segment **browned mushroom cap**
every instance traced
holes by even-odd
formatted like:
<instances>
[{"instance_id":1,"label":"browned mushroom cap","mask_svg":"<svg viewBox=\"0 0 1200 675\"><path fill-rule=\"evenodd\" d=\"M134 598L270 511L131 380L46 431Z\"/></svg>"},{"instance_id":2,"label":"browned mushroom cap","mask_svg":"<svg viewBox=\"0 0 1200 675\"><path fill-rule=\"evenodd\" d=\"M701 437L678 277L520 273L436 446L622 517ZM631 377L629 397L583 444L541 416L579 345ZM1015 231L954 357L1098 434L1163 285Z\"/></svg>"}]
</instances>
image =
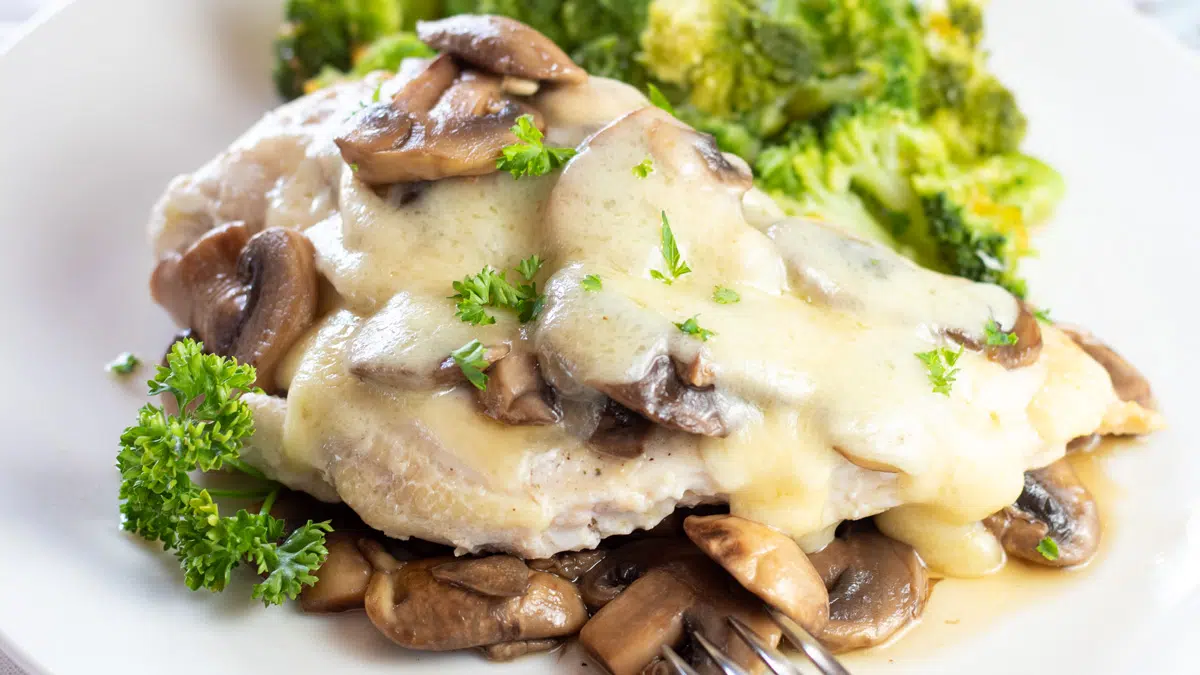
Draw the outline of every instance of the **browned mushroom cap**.
<instances>
[{"instance_id":1,"label":"browned mushroom cap","mask_svg":"<svg viewBox=\"0 0 1200 675\"><path fill-rule=\"evenodd\" d=\"M416 27L417 33L422 42L437 50L450 53L476 66L495 73L526 79L568 83L580 83L587 79L587 73L575 64L553 41L527 25L507 17L488 15L461 15L434 21L419 21Z\"/></svg>"},{"instance_id":2,"label":"browned mushroom cap","mask_svg":"<svg viewBox=\"0 0 1200 675\"><path fill-rule=\"evenodd\" d=\"M561 645L564 641L553 639L544 639L512 642L490 645L480 648L486 658L492 661L505 662L533 653L552 651Z\"/></svg>"},{"instance_id":3,"label":"browned mushroom cap","mask_svg":"<svg viewBox=\"0 0 1200 675\"><path fill-rule=\"evenodd\" d=\"M654 359L645 376L632 383L596 383L596 388L618 402L652 421L667 427L695 434L720 437L728 435L731 431L722 414L717 393L712 386L698 387L689 385L682 380L670 356L664 354Z\"/></svg>"},{"instance_id":4,"label":"browned mushroom cap","mask_svg":"<svg viewBox=\"0 0 1200 675\"><path fill-rule=\"evenodd\" d=\"M318 580L316 584L301 591L299 598L301 609L309 613L327 613L361 609L364 605L364 599L373 570L372 566L359 550L354 534L336 531L326 536L329 555L316 574Z\"/></svg>"},{"instance_id":5,"label":"browned mushroom cap","mask_svg":"<svg viewBox=\"0 0 1200 675\"><path fill-rule=\"evenodd\" d=\"M209 352L231 357L257 367L259 387L274 390L274 370L289 348L313 322L317 308L318 282L312 246L304 235L296 231L278 227L270 228L250 237L245 224L233 223L212 230L179 255L163 259L155 268L150 284L153 297L168 310L177 321L192 328Z\"/></svg>"},{"instance_id":6,"label":"browned mushroom cap","mask_svg":"<svg viewBox=\"0 0 1200 675\"><path fill-rule=\"evenodd\" d=\"M489 378L486 388L476 393L484 408L485 414L499 421L514 425L547 425L556 423L560 417L558 410L551 403L549 387L545 383L539 372L537 359L534 354L524 351L515 351L491 364L487 371Z\"/></svg>"},{"instance_id":7,"label":"browned mushroom cap","mask_svg":"<svg viewBox=\"0 0 1200 675\"><path fill-rule=\"evenodd\" d=\"M777 646L780 636L779 628L768 616L759 600L731 580L726 573L693 548L693 553L649 570L596 613L579 634L581 643L612 675L634 675L654 662L664 645L678 648L686 642L685 628L701 633L742 666L751 669L760 665L747 645L734 635L728 626L727 618L732 616L740 619L769 644Z\"/></svg>"},{"instance_id":8,"label":"browned mushroom cap","mask_svg":"<svg viewBox=\"0 0 1200 675\"><path fill-rule=\"evenodd\" d=\"M597 427L588 439L589 445L602 454L629 459L641 455L645 447L645 442L652 428L651 422L611 399L607 399L600 411Z\"/></svg>"},{"instance_id":9,"label":"browned mushroom cap","mask_svg":"<svg viewBox=\"0 0 1200 675\"><path fill-rule=\"evenodd\" d=\"M1078 329L1062 328L1065 333L1090 356L1104 367L1109 375L1117 396L1123 401L1131 401L1137 403L1143 407L1153 409L1155 405L1153 394L1148 380L1124 358L1089 332Z\"/></svg>"},{"instance_id":10,"label":"browned mushroom cap","mask_svg":"<svg viewBox=\"0 0 1200 675\"><path fill-rule=\"evenodd\" d=\"M1054 567L1077 565L1088 561L1098 550L1100 535L1100 522L1095 502L1066 460L1060 460L1044 468L1026 472L1024 489L1014 504L985 519L985 524L999 539L1008 553L1023 560ZM1051 561L1038 551L1039 543L1049 536L1058 546L1058 557Z\"/></svg>"},{"instance_id":11,"label":"browned mushroom cap","mask_svg":"<svg viewBox=\"0 0 1200 675\"><path fill-rule=\"evenodd\" d=\"M531 571L522 560L509 555L494 555L485 558L477 559L461 559L439 565L431 570L433 578L446 583L492 597L519 597L528 590Z\"/></svg>"},{"instance_id":12,"label":"browned mushroom cap","mask_svg":"<svg viewBox=\"0 0 1200 675\"><path fill-rule=\"evenodd\" d=\"M376 571L368 587L365 604L368 616L378 629L399 645L412 649L443 651L513 642L562 637L576 633L587 619L587 612L574 585L552 574L529 571L527 590L517 596L496 597L440 581L433 574L433 569L455 561L452 557L405 562L392 571Z\"/></svg>"},{"instance_id":13,"label":"browned mushroom cap","mask_svg":"<svg viewBox=\"0 0 1200 675\"><path fill-rule=\"evenodd\" d=\"M973 336L957 330L946 331L948 336L968 348L977 351L984 351L988 359L1010 370L1032 365L1039 357L1043 343L1040 327L1036 318L1025 303L1018 301L1019 307L1018 317L1012 327L999 326L999 330L1016 336L1016 342L1012 344L996 345L987 345L977 336Z\"/></svg>"},{"instance_id":14,"label":"browned mushroom cap","mask_svg":"<svg viewBox=\"0 0 1200 675\"><path fill-rule=\"evenodd\" d=\"M819 634L828 620L829 600L824 583L803 551L792 539L764 525L732 515L689 516L683 524L689 538L712 559L728 571L743 587L786 614L814 635Z\"/></svg>"},{"instance_id":15,"label":"browned mushroom cap","mask_svg":"<svg viewBox=\"0 0 1200 675\"><path fill-rule=\"evenodd\" d=\"M828 648L837 653L881 644L921 615L930 589L927 572L918 555L912 547L872 531L852 531L847 536L835 538L829 545L808 557L823 580L829 594L829 621L818 637Z\"/></svg>"},{"instance_id":16,"label":"browned mushroom cap","mask_svg":"<svg viewBox=\"0 0 1200 675\"><path fill-rule=\"evenodd\" d=\"M526 104L513 99L502 89L500 78L472 71L461 72L447 54L433 60L424 72L411 81L390 101L370 105L350 120L348 129L335 139L344 160L362 181L377 185L390 183L437 180L445 177L483 175L497 170L496 161L503 148L516 140L510 130L520 115L531 114L537 127L545 128L541 114Z\"/></svg>"}]
</instances>

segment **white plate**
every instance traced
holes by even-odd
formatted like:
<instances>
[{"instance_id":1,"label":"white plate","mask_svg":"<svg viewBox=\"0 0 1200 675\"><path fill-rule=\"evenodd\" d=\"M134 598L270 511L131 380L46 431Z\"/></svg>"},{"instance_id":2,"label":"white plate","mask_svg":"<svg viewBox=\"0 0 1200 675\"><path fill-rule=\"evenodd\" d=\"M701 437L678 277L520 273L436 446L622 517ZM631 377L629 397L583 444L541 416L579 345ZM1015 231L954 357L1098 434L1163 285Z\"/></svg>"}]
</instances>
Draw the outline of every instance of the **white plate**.
<instances>
[{"instance_id":1,"label":"white plate","mask_svg":"<svg viewBox=\"0 0 1200 675\"><path fill-rule=\"evenodd\" d=\"M555 658L578 673L598 672L572 656L525 660L506 666L484 666L475 655L417 656L389 646L360 615L333 619L301 616L294 608L264 610L249 601L246 586L218 595L186 592L173 560L121 533L117 528L115 443L142 399L141 378L117 384L100 366L126 348L154 360L172 329L146 295L150 259L142 228L150 206L169 178L208 159L276 102L269 81L269 40L278 18L277 2L241 0L81 0L47 19L0 58L0 276L3 438L0 448L0 643L31 670L61 675L125 673L411 672L468 673L550 672ZM947 582L937 587L926 620L895 649L853 660L856 672L993 673L1033 670L1046 673L1195 673L1187 639L1200 636L1200 452L1197 448L1197 268L1200 264L1195 163L1200 156L1200 66L1119 2L1094 0L1001 0L992 4L991 26L996 66L1018 92L1032 120L1029 147L1065 171L1071 190L1060 216L1038 241L1044 256L1029 267L1035 300L1105 336L1149 374L1173 427L1168 431L1102 459L1099 467L1123 494L1106 520L1108 551L1089 571L1022 594L995 582ZM957 595L986 606L966 613L950 602Z\"/></svg>"}]
</instances>

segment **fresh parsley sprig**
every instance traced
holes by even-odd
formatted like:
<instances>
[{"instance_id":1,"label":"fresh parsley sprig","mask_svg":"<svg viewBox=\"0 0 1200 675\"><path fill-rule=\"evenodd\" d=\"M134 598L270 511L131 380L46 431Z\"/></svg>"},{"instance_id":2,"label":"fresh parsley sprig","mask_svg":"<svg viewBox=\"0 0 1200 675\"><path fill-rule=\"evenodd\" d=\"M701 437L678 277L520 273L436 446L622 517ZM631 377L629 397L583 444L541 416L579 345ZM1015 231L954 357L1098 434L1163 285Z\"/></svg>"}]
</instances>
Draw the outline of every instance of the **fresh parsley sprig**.
<instances>
[{"instance_id":1,"label":"fresh parsley sprig","mask_svg":"<svg viewBox=\"0 0 1200 675\"><path fill-rule=\"evenodd\" d=\"M157 541L178 557L188 588L222 591L230 580L233 569L246 562L265 578L255 586L251 596L268 604L280 604L318 581L314 573L326 559L325 534L332 529L328 522L309 522L284 538L284 522L268 514L280 487L272 483L262 507L256 514L242 509L232 516L222 517L212 495L251 497L250 492L210 491L193 484L190 474L196 470L209 471L231 465L259 478L263 475L244 463L239 456L243 441L255 431L250 410L239 396L254 389L255 369L216 355L204 354L202 344L189 339L175 343L149 385L150 395L171 394L180 413L169 416L162 407L146 404L139 412L137 423L123 431L116 463L122 477L119 492L122 527L151 541Z\"/></svg>"},{"instance_id":2,"label":"fresh parsley sprig","mask_svg":"<svg viewBox=\"0 0 1200 675\"><path fill-rule=\"evenodd\" d=\"M602 290L602 280L597 274L591 274L584 277L581 281L581 285L584 290L590 292L596 292Z\"/></svg>"},{"instance_id":3,"label":"fresh parsley sprig","mask_svg":"<svg viewBox=\"0 0 1200 675\"><path fill-rule=\"evenodd\" d=\"M914 354L926 367L928 378L934 392L949 396L953 384L956 380L959 369L956 364L963 353L961 345L957 353L945 347L938 348L927 352L918 353Z\"/></svg>"},{"instance_id":4,"label":"fresh parsley sprig","mask_svg":"<svg viewBox=\"0 0 1200 675\"><path fill-rule=\"evenodd\" d=\"M1060 555L1059 547L1056 541L1047 535L1039 543L1035 548L1037 552L1041 554L1047 561L1056 561Z\"/></svg>"},{"instance_id":5,"label":"fresh parsley sprig","mask_svg":"<svg viewBox=\"0 0 1200 675\"><path fill-rule=\"evenodd\" d=\"M740 302L740 294L728 287L716 286L713 292L713 300L719 304L734 304Z\"/></svg>"},{"instance_id":6,"label":"fresh parsley sprig","mask_svg":"<svg viewBox=\"0 0 1200 675\"><path fill-rule=\"evenodd\" d=\"M487 369L490 364L485 357L485 349L480 341L476 339L469 342L451 353L452 358L471 384L480 390L485 390L489 378L483 371Z\"/></svg>"},{"instance_id":7,"label":"fresh parsley sprig","mask_svg":"<svg viewBox=\"0 0 1200 675\"><path fill-rule=\"evenodd\" d=\"M985 344L988 346L1006 346L1017 345L1019 338L1015 332L1005 332L994 319L989 319L984 328L985 334Z\"/></svg>"},{"instance_id":8,"label":"fresh parsley sprig","mask_svg":"<svg viewBox=\"0 0 1200 675\"><path fill-rule=\"evenodd\" d=\"M131 374L140 366L141 362L137 356L130 352L123 352L116 357L105 366L106 370L112 374L117 375L127 375Z\"/></svg>"},{"instance_id":9,"label":"fresh parsley sprig","mask_svg":"<svg viewBox=\"0 0 1200 675\"><path fill-rule=\"evenodd\" d=\"M682 322L678 322L674 324L681 332L697 338L705 342L718 334L702 327L698 323L698 314Z\"/></svg>"},{"instance_id":10,"label":"fresh parsley sprig","mask_svg":"<svg viewBox=\"0 0 1200 675\"><path fill-rule=\"evenodd\" d=\"M649 157L647 157L632 168L632 173L639 178L647 178L650 174L654 172L653 160Z\"/></svg>"},{"instance_id":11,"label":"fresh parsley sprig","mask_svg":"<svg viewBox=\"0 0 1200 675\"><path fill-rule=\"evenodd\" d=\"M560 167L577 154L575 148L547 147L544 142L544 135L534 124L533 115L526 114L518 117L511 131L521 142L506 146L496 163L497 169L508 172L515 178L544 175Z\"/></svg>"},{"instance_id":12,"label":"fresh parsley sprig","mask_svg":"<svg viewBox=\"0 0 1200 675\"><path fill-rule=\"evenodd\" d=\"M492 325L496 319L484 310L488 307L509 309L517 312L519 320L523 323L534 320L539 316L545 301L544 295L538 293L537 284L532 280L545 263L535 254L521 261L516 271L525 279L526 283L515 286L507 280L505 272L498 272L490 266L485 266L478 274L467 276L461 281L452 282L452 288L457 292L450 297L456 301L456 316L465 322L474 325Z\"/></svg>"},{"instance_id":13,"label":"fresh parsley sprig","mask_svg":"<svg viewBox=\"0 0 1200 675\"><path fill-rule=\"evenodd\" d=\"M650 275L654 278L670 285L681 276L692 271L687 263L682 258L665 211L661 211L661 226L660 231L661 243L660 247L661 253L667 265L666 273L656 270L651 270Z\"/></svg>"},{"instance_id":14,"label":"fresh parsley sprig","mask_svg":"<svg viewBox=\"0 0 1200 675\"><path fill-rule=\"evenodd\" d=\"M1053 324L1054 322L1050 315L1051 311L1049 308L1043 308L1032 312L1036 320L1044 324Z\"/></svg>"}]
</instances>

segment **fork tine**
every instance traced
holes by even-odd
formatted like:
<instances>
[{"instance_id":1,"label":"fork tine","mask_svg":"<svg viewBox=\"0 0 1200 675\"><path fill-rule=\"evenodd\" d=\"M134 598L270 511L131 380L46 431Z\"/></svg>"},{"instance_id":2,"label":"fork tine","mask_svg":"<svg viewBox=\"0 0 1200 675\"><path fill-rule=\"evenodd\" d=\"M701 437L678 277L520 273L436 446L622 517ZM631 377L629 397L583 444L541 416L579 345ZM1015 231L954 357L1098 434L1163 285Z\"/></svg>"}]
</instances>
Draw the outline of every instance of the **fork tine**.
<instances>
[{"instance_id":1,"label":"fork tine","mask_svg":"<svg viewBox=\"0 0 1200 675\"><path fill-rule=\"evenodd\" d=\"M693 633L693 637L697 643L720 668L727 675L749 675L745 670L718 648L702 634L697 631Z\"/></svg>"},{"instance_id":2,"label":"fork tine","mask_svg":"<svg viewBox=\"0 0 1200 675\"><path fill-rule=\"evenodd\" d=\"M771 607L766 607L767 611L781 628L784 636L795 646L802 651L823 675L849 675L848 671L837 661L835 657L801 626L785 615Z\"/></svg>"},{"instance_id":3,"label":"fork tine","mask_svg":"<svg viewBox=\"0 0 1200 675\"><path fill-rule=\"evenodd\" d=\"M775 675L798 675L801 671L795 666L781 653L768 644L743 622L735 616L729 616L728 620L733 630L757 655Z\"/></svg>"},{"instance_id":4,"label":"fork tine","mask_svg":"<svg viewBox=\"0 0 1200 675\"><path fill-rule=\"evenodd\" d=\"M695 670L688 665L670 646L664 645L661 651L663 658L681 675L698 675Z\"/></svg>"}]
</instances>

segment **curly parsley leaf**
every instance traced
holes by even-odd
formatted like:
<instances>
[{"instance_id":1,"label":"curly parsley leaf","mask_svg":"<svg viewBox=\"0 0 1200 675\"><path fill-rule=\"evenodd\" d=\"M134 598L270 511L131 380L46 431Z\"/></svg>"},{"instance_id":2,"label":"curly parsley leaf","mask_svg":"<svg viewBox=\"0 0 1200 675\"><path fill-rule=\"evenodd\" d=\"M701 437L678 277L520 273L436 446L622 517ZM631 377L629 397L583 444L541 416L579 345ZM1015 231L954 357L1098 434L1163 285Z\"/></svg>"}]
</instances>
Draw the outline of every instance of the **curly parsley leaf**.
<instances>
[{"instance_id":1,"label":"curly parsley leaf","mask_svg":"<svg viewBox=\"0 0 1200 675\"><path fill-rule=\"evenodd\" d=\"M602 288L602 280L598 275L592 274L584 277L581 282L581 286L585 291L594 292L600 291Z\"/></svg>"},{"instance_id":2,"label":"curly parsley leaf","mask_svg":"<svg viewBox=\"0 0 1200 675\"><path fill-rule=\"evenodd\" d=\"M732 289L726 287L716 286L713 292L713 300L719 304L734 304L740 302L740 295Z\"/></svg>"},{"instance_id":3,"label":"curly parsley leaf","mask_svg":"<svg viewBox=\"0 0 1200 675\"><path fill-rule=\"evenodd\" d=\"M1053 324L1054 322L1050 316L1051 310L1048 308L1043 308L1032 312L1036 320L1044 324Z\"/></svg>"},{"instance_id":4,"label":"curly parsley leaf","mask_svg":"<svg viewBox=\"0 0 1200 675\"><path fill-rule=\"evenodd\" d=\"M632 168L633 174L639 178L647 178L650 174L654 172L653 160L648 156Z\"/></svg>"},{"instance_id":5,"label":"curly parsley leaf","mask_svg":"<svg viewBox=\"0 0 1200 675\"><path fill-rule=\"evenodd\" d=\"M661 242L660 249L668 270L664 273L658 270L651 270L650 275L654 278L670 285L681 276L692 271L687 263L682 258L665 211L661 211Z\"/></svg>"},{"instance_id":6,"label":"curly parsley leaf","mask_svg":"<svg viewBox=\"0 0 1200 675\"><path fill-rule=\"evenodd\" d=\"M928 378L934 392L949 396L953 384L959 370L956 365L963 352L961 345L957 352L944 347L921 353L914 354L926 367Z\"/></svg>"},{"instance_id":7,"label":"curly parsley leaf","mask_svg":"<svg viewBox=\"0 0 1200 675\"><path fill-rule=\"evenodd\" d=\"M485 356L485 350L481 342L477 339L469 342L451 353L451 357L461 370L471 384L480 390L485 390L489 378L484 372L490 365Z\"/></svg>"},{"instance_id":8,"label":"curly parsley leaf","mask_svg":"<svg viewBox=\"0 0 1200 675\"><path fill-rule=\"evenodd\" d=\"M526 176L539 176L547 174L563 165L576 154L575 148L547 147L544 143L544 135L534 124L533 115L525 114L518 118L511 131L521 142L504 147L501 156L497 160L496 165L499 170L507 171L517 179Z\"/></svg>"},{"instance_id":9,"label":"curly parsley leaf","mask_svg":"<svg viewBox=\"0 0 1200 675\"><path fill-rule=\"evenodd\" d=\"M132 373L140 366L141 362L137 356L130 352L123 352L116 357L105 366L106 369L109 373L117 375L127 375Z\"/></svg>"},{"instance_id":10,"label":"curly parsley leaf","mask_svg":"<svg viewBox=\"0 0 1200 675\"><path fill-rule=\"evenodd\" d=\"M1037 552L1041 554L1047 561L1056 561L1060 555L1059 548L1057 542L1048 536L1042 539L1036 547Z\"/></svg>"},{"instance_id":11,"label":"curly parsley leaf","mask_svg":"<svg viewBox=\"0 0 1200 675\"><path fill-rule=\"evenodd\" d=\"M273 484L261 513L252 514L244 510L223 518L211 492L192 483L190 473L218 469L225 465L244 468L239 456L243 441L255 431L249 406L239 399L242 394L254 391L255 369L216 355L204 354L202 344L189 339L175 343L149 385L151 395L170 394L175 398L180 414L168 415L162 408L148 404L139 409L138 422L122 433L116 465L122 477L119 493L122 528L159 543L178 557L188 588L221 591L228 585L233 569L247 562L269 578L256 586L252 595L268 604L279 604L316 582L315 572L325 560L324 532L331 531L327 523L308 525L304 550L291 555L289 550L281 557L279 545L285 523L268 514L279 487Z\"/></svg>"},{"instance_id":12,"label":"curly parsley leaf","mask_svg":"<svg viewBox=\"0 0 1200 675\"><path fill-rule=\"evenodd\" d=\"M698 314L681 323L674 324L681 332L698 338L702 341L707 341L718 334L702 327L697 322Z\"/></svg>"},{"instance_id":13,"label":"curly parsley leaf","mask_svg":"<svg viewBox=\"0 0 1200 675\"><path fill-rule=\"evenodd\" d=\"M524 323L534 320L541 314L546 298L539 293L534 278L545 262L535 254L521 261L516 270L528 283L515 286L507 280L505 272L498 272L490 266L485 266L478 274L466 277L461 281L451 282L456 293L449 298L456 300L456 316L465 322L474 325L490 325L495 323L496 319L485 311L487 307L507 309L517 312L519 320Z\"/></svg>"},{"instance_id":14,"label":"curly parsley leaf","mask_svg":"<svg viewBox=\"0 0 1200 675\"><path fill-rule=\"evenodd\" d=\"M1005 346L1016 345L1018 341L1018 337L1015 332L1004 332L999 325L994 319L989 319L984 328L985 334L985 344L988 346Z\"/></svg>"}]
</instances>

